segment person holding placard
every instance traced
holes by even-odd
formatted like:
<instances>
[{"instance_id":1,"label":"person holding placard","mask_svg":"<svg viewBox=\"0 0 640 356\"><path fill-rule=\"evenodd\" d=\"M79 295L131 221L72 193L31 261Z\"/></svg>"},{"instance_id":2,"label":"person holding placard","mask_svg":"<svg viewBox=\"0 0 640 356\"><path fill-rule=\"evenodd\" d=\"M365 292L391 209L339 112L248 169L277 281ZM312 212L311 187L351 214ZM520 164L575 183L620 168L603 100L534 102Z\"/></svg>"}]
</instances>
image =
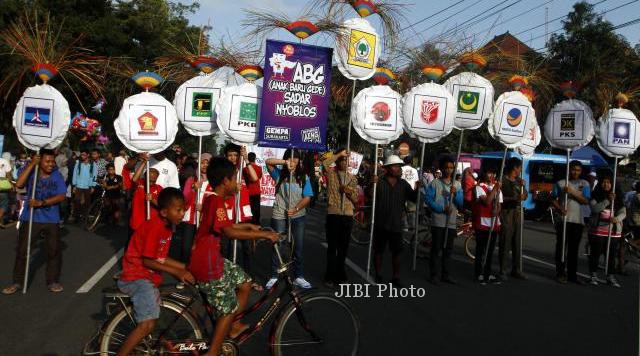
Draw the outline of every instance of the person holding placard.
<instances>
[{"instance_id":1,"label":"person holding placard","mask_svg":"<svg viewBox=\"0 0 640 356\"><path fill-rule=\"evenodd\" d=\"M351 236L355 207L358 202L357 179L354 175L348 172L348 163L349 151L343 150L326 159L322 163L325 168L327 180L327 191L328 203L326 219L327 265L324 280L325 286L332 287L336 284L346 283L347 279L345 267L345 262ZM335 162L335 169L330 168Z\"/></svg>"},{"instance_id":2,"label":"person holding placard","mask_svg":"<svg viewBox=\"0 0 640 356\"><path fill-rule=\"evenodd\" d=\"M455 164L453 158L449 156L443 156L440 160L439 164L443 173L442 177L433 180L425 189L425 201L431 210L432 214L431 226L432 242L429 264L430 280L432 284L439 285L441 281L447 283L456 284L449 274L450 258L454 240L457 235L456 227L458 209L463 209L463 193L461 184L453 179L453 174L455 170Z\"/></svg>"},{"instance_id":3,"label":"person holding placard","mask_svg":"<svg viewBox=\"0 0 640 356\"><path fill-rule=\"evenodd\" d=\"M522 161L516 157L512 157L506 162L505 173L502 182L502 192L504 201L502 205L501 214L502 227L499 242L499 252L500 272L499 277L505 282L507 278L507 274L509 255L510 251L512 257L511 276L518 279L527 279L522 273L520 259L522 246L519 238L519 234L521 221L521 211L520 206L521 202L527 199L527 192L524 188L524 182L520 177L522 169Z\"/></svg>"},{"instance_id":4,"label":"person holding placard","mask_svg":"<svg viewBox=\"0 0 640 356\"><path fill-rule=\"evenodd\" d=\"M495 247L495 243L501 229L500 210L503 199L500 182L496 182L496 171L494 167L485 167L483 173L482 180L476 185L474 194L475 198L473 205L473 228L475 232L476 244L475 256L476 256L474 265L476 281L482 285L491 284L499 284L502 282L492 274L492 258ZM486 256L486 261L483 261L484 256Z\"/></svg>"},{"instance_id":5,"label":"person holding placard","mask_svg":"<svg viewBox=\"0 0 640 356\"><path fill-rule=\"evenodd\" d=\"M301 163L299 150L286 149L282 159L268 159L266 163L269 173L276 183L276 193L271 222L272 229L283 234L287 231L287 219L291 225L293 250L293 270L295 278L294 284L299 287L305 289L311 288L311 284L304 278L303 261L303 247L305 228L306 208L310 202L313 194L310 178L305 174ZM277 270L278 264L276 256L272 254L272 276L265 288L270 289L277 280ZM293 175L294 183L290 183L290 175Z\"/></svg>"},{"instance_id":6,"label":"person holding placard","mask_svg":"<svg viewBox=\"0 0 640 356\"><path fill-rule=\"evenodd\" d=\"M589 238L590 252L589 257L590 285L598 285L598 278L597 273L599 261L602 254L606 254L606 248L609 225L612 225L611 241L611 245L609 250L607 282L611 286L619 288L620 286L614 275L617 246L621 236L622 230L622 223L626 216L626 208L623 202L621 191L614 192L612 182L611 176L603 176L598 185L591 195L590 206L592 211L589 232ZM612 215L612 202L616 212Z\"/></svg>"},{"instance_id":7,"label":"person holding placard","mask_svg":"<svg viewBox=\"0 0 640 356\"><path fill-rule=\"evenodd\" d=\"M56 293L63 291L63 287L60 283L60 277L62 261L62 248L60 240L61 234L59 225L60 221L60 204L65 198L67 190L63 177L58 171L55 164L55 153L48 149L40 149L40 155L35 155L19 176L16 183L16 188L22 188L26 186L28 196L32 197L32 192L35 188L35 198L28 201L20 216L21 223L18 233L18 243L13 275L13 283L2 290L2 294L13 294L22 288L25 274L27 254L27 238L29 227L30 206L34 208L32 224L32 235L39 236L42 232L45 236L46 256L46 280L48 291ZM37 168L38 177L36 187L33 186L33 176Z\"/></svg>"},{"instance_id":8,"label":"person holding placard","mask_svg":"<svg viewBox=\"0 0 640 356\"><path fill-rule=\"evenodd\" d=\"M402 244L402 223L406 202L410 200L415 201L418 193L402 177L402 166L405 162L396 155L392 155L387 158L384 165L385 175L379 179L375 175L373 179L377 185L375 214L376 218L374 225L373 242L375 275L375 283L379 284L383 283L382 270L383 255L388 243L392 256L392 277L391 282L395 287L400 288L400 272Z\"/></svg>"},{"instance_id":9,"label":"person holding placard","mask_svg":"<svg viewBox=\"0 0 640 356\"><path fill-rule=\"evenodd\" d=\"M591 192L589 184L586 180L580 178L582 173L582 164L579 160L574 160L569 163L570 178L568 186L564 179L557 182L552 192L552 204L562 216L566 216L567 225L566 230L566 236L568 249L567 253L566 264L562 258L562 246L563 236L562 219L557 220L556 230L557 236L555 257L556 261L556 280L560 283L565 284L569 281L579 284L583 284L577 277L577 271L578 251L584 227L584 221L581 206L589 203ZM565 195L567 198L567 210L564 209L564 203Z\"/></svg>"}]
</instances>

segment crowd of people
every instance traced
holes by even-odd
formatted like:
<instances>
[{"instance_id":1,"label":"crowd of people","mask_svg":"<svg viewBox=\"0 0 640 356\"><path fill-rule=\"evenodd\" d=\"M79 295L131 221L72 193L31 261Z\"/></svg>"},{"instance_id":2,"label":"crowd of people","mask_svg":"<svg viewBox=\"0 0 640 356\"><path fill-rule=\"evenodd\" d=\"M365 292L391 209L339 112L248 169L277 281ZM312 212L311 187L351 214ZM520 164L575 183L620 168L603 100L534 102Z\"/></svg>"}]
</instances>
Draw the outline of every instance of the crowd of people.
<instances>
[{"instance_id":1,"label":"crowd of people","mask_svg":"<svg viewBox=\"0 0 640 356\"><path fill-rule=\"evenodd\" d=\"M258 282L253 264L256 239L279 241L290 229L294 284L301 289L312 288L304 273L304 248L307 211L321 195L326 199L326 231L327 249L324 283L329 288L349 281L344 262L348 256L354 215L376 196L373 248L375 283L385 283L383 257L388 247L391 254L392 284L402 287L403 237L408 228L407 212L418 210L429 216L431 240L428 268L429 281L435 285L457 283L449 266L459 220L471 221L476 239L475 280L482 285L504 283L508 278L527 279L522 270L520 230L522 202L528 198L527 188L521 178L522 163L517 157L506 160L502 181L497 178L498 167L484 166L479 177L470 167L456 175L456 163L450 155L441 155L437 169L416 170L410 158L389 155L383 163L364 161L357 175L349 171L349 153L345 150L321 156L305 154L299 150L286 150L281 159L266 159L267 172L275 182L275 197L268 230L263 229L260 212L262 167L256 163L256 154L234 144L228 144L219 158L205 152L199 157L182 152L179 147L154 155L102 152L97 149L76 152L43 150L34 156L4 154L0 161L0 218L3 225L18 219L18 238L12 284L2 290L2 294L12 294L21 289L24 281L29 220L33 221L31 234L45 238L47 288L54 293L61 292L61 225L85 222L93 201L105 199L105 220L112 224L126 225L130 231L117 287L131 296L138 325L123 345L120 354L127 354L153 328L160 311L157 298L163 271L179 279L178 288L192 282L206 295L218 318L211 350L217 350L226 334L239 335L246 326L233 318L246 306L249 293L271 288L277 280L278 260L273 255L268 281ZM551 203L558 215L566 217L566 235L561 218L557 219L556 278L559 283L584 283L577 276L579 245L585 229L588 235L590 284L597 285L602 282L597 276L600 258L607 250L609 228L612 232L606 284L621 287L614 274L623 272L624 263L617 264L622 231L629 228L640 238L640 183L625 195L613 191L613 178L609 173L589 174L590 181L581 178L585 172L580 161L571 161L569 182L559 179L551 193ZM493 273L493 256L497 244L499 271ZM373 175L373 164L379 164L378 175ZM33 176L37 173L35 196Z\"/></svg>"}]
</instances>

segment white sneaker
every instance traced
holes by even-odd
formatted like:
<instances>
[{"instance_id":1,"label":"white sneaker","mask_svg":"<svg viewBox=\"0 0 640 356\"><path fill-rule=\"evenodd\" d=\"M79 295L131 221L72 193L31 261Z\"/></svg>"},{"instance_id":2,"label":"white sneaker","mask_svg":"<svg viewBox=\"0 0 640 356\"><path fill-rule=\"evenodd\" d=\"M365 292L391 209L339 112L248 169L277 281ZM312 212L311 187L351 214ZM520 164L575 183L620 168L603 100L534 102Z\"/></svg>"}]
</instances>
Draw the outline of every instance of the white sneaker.
<instances>
[{"instance_id":1,"label":"white sneaker","mask_svg":"<svg viewBox=\"0 0 640 356\"><path fill-rule=\"evenodd\" d=\"M277 278L272 278L266 283L265 288L267 289L271 289L276 282L277 282Z\"/></svg>"},{"instance_id":2,"label":"white sneaker","mask_svg":"<svg viewBox=\"0 0 640 356\"><path fill-rule=\"evenodd\" d=\"M590 279L589 283L592 285L596 286L600 283L598 283L598 278L596 273L592 273Z\"/></svg>"},{"instance_id":3,"label":"white sneaker","mask_svg":"<svg viewBox=\"0 0 640 356\"><path fill-rule=\"evenodd\" d=\"M299 277L295 279L294 284L295 285L303 289L309 289L312 287L311 284L302 277Z\"/></svg>"},{"instance_id":4,"label":"white sneaker","mask_svg":"<svg viewBox=\"0 0 640 356\"><path fill-rule=\"evenodd\" d=\"M615 277L616 276L610 275L607 278L607 283L612 286L616 288L620 288L621 286L617 281Z\"/></svg>"},{"instance_id":5,"label":"white sneaker","mask_svg":"<svg viewBox=\"0 0 640 356\"><path fill-rule=\"evenodd\" d=\"M176 285L176 289L181 290L183 290L185 288L185 284L182 282L178 282Z\"/></svg>"}]
</instances>

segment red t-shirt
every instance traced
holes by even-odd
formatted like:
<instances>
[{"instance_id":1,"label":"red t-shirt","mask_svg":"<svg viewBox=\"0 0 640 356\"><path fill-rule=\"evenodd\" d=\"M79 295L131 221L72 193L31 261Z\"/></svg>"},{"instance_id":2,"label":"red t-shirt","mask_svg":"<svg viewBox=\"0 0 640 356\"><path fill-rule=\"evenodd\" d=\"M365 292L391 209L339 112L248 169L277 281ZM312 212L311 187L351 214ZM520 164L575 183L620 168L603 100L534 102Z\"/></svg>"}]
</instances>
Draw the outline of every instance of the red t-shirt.
<instances>
[{"instance_id":1,"label":"red t-shirt","mask_svg":"<svg viewBox=\"0 0 640 356\"><path fill-rule=\"evenodd\" d=\"M224 270L224 259L220 250L220 242L223 228L234 225L228 213L228 207L223 198L215 194L211 194L203 200L202 218L192 249L190 261L188 268L194 276L197 281L204 282L220 279Z\"/></svg>"},{"instance_id":2,"label":"red t-shirt","mask_svg":"<svg viewBox=\"0 0 640 356\"><path fill-rule=\"evenodd\" d=\"M122 175L123 179L123 187L126 192L132 188L132 176L130 171L126 166L124 167L123 167L121 175Z\"/></svg>"},{"instance_id":3,"label":"red t-shirt","mask_svg":"<svg viewBox=\"0 0 640 356\"><path fill-rule=\"evenodd\" d=\"M133 230L137 230L146 220L146 202L145 198L146 194L145 187L145 180L140 178L132 199L131 208L130 226ZM150 188L150 192L153 198L157 199L162 187L154 183ZM158 214L157 210L151 204L151 217L157 216Z\"/></svg>"},{"instance_id":4,"label":"red t-shirt","mask_svg":"<svg viewBox=\"0 0 640 356\"><path fill-rule=\"evenodd\" d=\"M249 183L247 184L249 196L259 195L261 194L260 183L263 174L262 172L262 168L254 163L249 164L252 166L256 174L258 179L252 183L249 178L248 166L243 169L244 180Z\"/></svg>"},{"instance_id":5,"label":"red t-shirt","mask_svg":"<svg viewBox=\"0 0 640 356\"><path fill-rule=\"evenodd\" d=\"M144 221L140 229L137 230L132 237L122 263L122 273L120 279L123 281L132 281L142 279L146 279L151 281L158 287L161 283L163 278L161 272L146 268L143 264L143 258L148 258L163 261L167 257L173 232L169 226L156 214L148 221Z\"/></svg>"}]
</instances>

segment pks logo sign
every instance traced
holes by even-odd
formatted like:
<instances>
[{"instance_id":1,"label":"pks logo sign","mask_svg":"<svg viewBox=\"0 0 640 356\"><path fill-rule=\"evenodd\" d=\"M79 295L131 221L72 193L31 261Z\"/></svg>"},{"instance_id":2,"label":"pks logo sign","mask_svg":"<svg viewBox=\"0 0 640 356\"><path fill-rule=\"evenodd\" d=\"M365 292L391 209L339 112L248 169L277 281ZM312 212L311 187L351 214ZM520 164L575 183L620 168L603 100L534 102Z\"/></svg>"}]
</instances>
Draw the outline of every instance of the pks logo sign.
<instances>
[{"instance_id":1,"label":"pks logo sign","mask_svg":"<svg viewBox=\"0 0 640 356\"><path fill-rule=\"evenodd\" d=\"M24 115L24 125L29 126L41 128L49 128L50 124L50 109L46 108L32 107L26 107Z\"/></svg>"}]
</instances>

